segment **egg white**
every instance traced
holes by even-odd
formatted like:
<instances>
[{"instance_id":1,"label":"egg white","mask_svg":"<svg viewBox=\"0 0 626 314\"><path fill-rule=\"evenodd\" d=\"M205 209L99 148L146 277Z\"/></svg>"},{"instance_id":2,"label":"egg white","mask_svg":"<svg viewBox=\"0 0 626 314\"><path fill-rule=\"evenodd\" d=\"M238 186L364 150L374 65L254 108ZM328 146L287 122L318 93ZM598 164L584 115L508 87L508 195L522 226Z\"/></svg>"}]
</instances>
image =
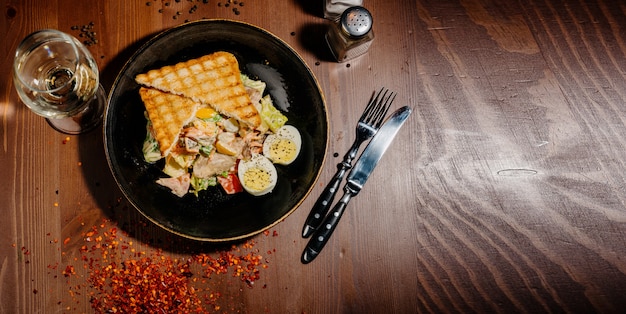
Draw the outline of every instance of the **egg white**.
<instances>
[{"instance_id":1,"label":"egg white","mask_svg":"<svg viewBox=\"0 0 626 314\"><path fill-rule=\"evenodd\" d=\"M272 191L276 185L277 181L277 172L272 162L264 156L259 154L254 156L248 161L241 160L238 166L238 177L244 190L255 196L259 196L264 195Z\"/></svg>"},{"instance_id":2,"label":"egg white","mask_svg":"<svg viewBox=\"0 0 626 314\"><path fill-rule=\"evenodd\" d=\"M273 162L278 164L287 165L291 164L298 156L301 148L301 136L298 130L294 127L290 125L284 125L276 131L276 133L268 135L265 140L263 146L263 155L264 155ZM279 145L278 149L294 150L290 157L277 153L272 147L275 145ZM286 140L291 142L293 146L287 144Z\"/></svg>"}]
</instances>

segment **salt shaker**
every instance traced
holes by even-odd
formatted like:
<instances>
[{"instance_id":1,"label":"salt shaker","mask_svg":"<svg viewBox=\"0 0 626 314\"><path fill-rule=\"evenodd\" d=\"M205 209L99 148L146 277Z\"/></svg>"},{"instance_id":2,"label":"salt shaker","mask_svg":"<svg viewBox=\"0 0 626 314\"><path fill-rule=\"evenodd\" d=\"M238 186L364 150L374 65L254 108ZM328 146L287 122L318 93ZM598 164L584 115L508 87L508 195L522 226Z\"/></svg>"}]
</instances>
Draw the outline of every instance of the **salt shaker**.
<instances>
[{"instance_id":1,"label":"salt shaker","mask_svg":"<svg viewBox=\"0 0 626 314\"><path fill-rule=\"evenodd\" d=\"M338 23L332 25L326 34L326 41L336 61L343 62L352 59L365 53L369 48L374 38L374 34L372 29L373 21L372 17L369 11L363 7L359 6L347 8L343 13Z\"/></svg>"},{"instance_id":2,"label":"salt shaker","mask_svg":"<svg viewBox=\"0 0 626 314\"><path fill-rule=\"evenodd\" d=\"M324 18L334 21L338 20L343 12L350 7L357 6L361 6L363 1L361 0L325 0L324 13Z\"/></svg>"}]
</instances>

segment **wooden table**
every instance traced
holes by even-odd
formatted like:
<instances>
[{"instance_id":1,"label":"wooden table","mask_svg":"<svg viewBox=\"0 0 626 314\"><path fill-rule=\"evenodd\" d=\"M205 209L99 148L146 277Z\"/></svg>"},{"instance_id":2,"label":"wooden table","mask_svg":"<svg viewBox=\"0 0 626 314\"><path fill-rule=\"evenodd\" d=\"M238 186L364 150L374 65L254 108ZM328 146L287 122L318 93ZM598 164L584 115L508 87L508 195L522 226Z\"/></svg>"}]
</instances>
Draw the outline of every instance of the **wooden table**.
<instances>
[{"instance_id":1,"label":"wooden table","mask_svg":"<svg viewBox=\"0 0 626 314\"><path fill-rule=\"evenodd\" d=\"M252 285L236 275L236 266L227 267L228 273L206 276L207 266L195 261L189 283L206 311L226 313L579 312L622 312L626 307L626 8L621 1L584 1L550 0L364 1L374 16L375 40L367 55L347 63L331 62L321 39L327 22L319 16L321 4L310 1L239 0L242 4L222 0L52 1L0 0L0 160L3 181L0 185L0 313L93 313L91 301L115 296L105 286L96 284L94 260L109 261L120 275L150 257L155 266L178 265L191 258L224 261L225 251L243 258L262 256L256 263L259 278ZM279 36L301 54L318 79L326 99L331 124L326 163L312 193L294 213L269 231L232 247L220 247L177 238L150 223L125 201L110 172L104 154L101 129L78 137L55 132L42 118L27 110L18 99L11 77L12 56L20 40L37 29L55 28L77 36L90 24L98 42L88 46L100 65L102 81L107 91L126 59L148 38L170 27L201 18L224 18L253 23ZM306 215L353 139L355 123L371 92L383 86L399 92L394 107L409 105L415 110L365 187L353 201L327 247L313 264L302 265L299 258L306 241L299 235Z\"/></svg>"}]
</instances>

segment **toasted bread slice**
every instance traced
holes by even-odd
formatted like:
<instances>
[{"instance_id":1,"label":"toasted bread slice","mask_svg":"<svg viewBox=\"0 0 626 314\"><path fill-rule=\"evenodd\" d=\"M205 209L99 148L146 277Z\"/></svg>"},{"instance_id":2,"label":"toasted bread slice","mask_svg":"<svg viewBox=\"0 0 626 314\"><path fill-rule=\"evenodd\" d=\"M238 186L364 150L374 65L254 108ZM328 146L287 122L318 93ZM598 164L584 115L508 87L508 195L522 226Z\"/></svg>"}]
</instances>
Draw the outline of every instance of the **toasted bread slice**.
<instances>
[{"instance_id":1,"label":"toasted bread slice","mask_svg":"<svg viewBox=\"0 0 626 314\"><path fill-rule=\"evenodd\" d=\"M153 128L155 138L159 144L160 151L162 156L166 156L178 141L180 132L184 126L192 121L201 105L189 98L161 91L156 89L141 87L139 91L142 101L143 101Z\"/></svg>"},{"instance_id":2,"label":"toasted bread slice","mask_svg":"<svg viewBox=\"0 0 626 314\"><path fill-rule=\"evenodd\" d=\"M239 67L237 60L231 53L221 51L173 65L151 70L146 73L137 75L135 80L140 84L193 99L193 100L210 106L220 113L245 123L254 128L260 127L261 123L260 114L252 103L241 79Z\"/></svg>"}]
</instances>

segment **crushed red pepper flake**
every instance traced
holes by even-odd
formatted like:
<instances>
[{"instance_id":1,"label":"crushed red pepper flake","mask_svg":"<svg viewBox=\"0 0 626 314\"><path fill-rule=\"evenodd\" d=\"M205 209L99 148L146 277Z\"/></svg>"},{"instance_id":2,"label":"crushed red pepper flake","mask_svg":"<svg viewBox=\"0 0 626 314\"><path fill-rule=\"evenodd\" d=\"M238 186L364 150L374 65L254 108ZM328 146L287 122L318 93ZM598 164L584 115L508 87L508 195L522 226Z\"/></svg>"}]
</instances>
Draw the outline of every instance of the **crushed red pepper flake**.
<instances>
[{"instance_id":1,"label":"crushed red pepper flake","mask_svg":"<svg viewBox=\"0 0 626 314\"><path fill-rule=\"evenodd\" d=\"M207 253L197 253L182 257L173 257L159 248L153 247L151 240L144 244L148 250L135 249L126 232L118 232L118 228L106 218L79 234L84 243L72 243L70 236L62 242L65 247L76 252L62 250L60 255L70 260L66 265L61 266L57 263L48 265L49 273L55 278L65 278L70 301L78 305L85 295L89 297L90 306L97 313L157 312L162 313L208 313L222 310L219 301L223 294L205 285L222 281L208 281L213 277L226 275L239 281L251 288L260 278L261 270L268 268L269 261L260 255L254 240L249 240L226 249L217 250ZM32 251L21 245L22 256L30 256ZM76 310L78 306L65 306L66 311ZM266 231L262 234L277 236L277 232ZM137 225L146 226L146 221L132 222ZM85 222L81 221L80 226L86 226ZM60 242L56 239L50 244ZM56 303L61 305L66 300ZM118 198L117 205L122 202ZM12 247L18 247L13 242Z\"/></svg>"},{"instance_id":2,"label":"crushed red pepper flake","mask_svg":"<svg viewBox=\"0 0 626 314\"><path fill-rule=\"evenodd\" d=\"M229 248L206 253L197 253L182 257L174 257L160 249L148 245L148 250L137 249L124 231L120 233L115 225L109 226L110 222L106 219L80 234L84 243L76 245L66 245L71 242L69 237L64 240L63 244L74 248L78 254L66 266L48 265L49 269L59 271L67 281L69 297L78 304L80 295L87 294L91 308L97 313L122 313L135 312L158 313L210 313L221 309L219 303L222 293L206 286L211 278L225 275L240 281L251 289L260 278L261 270L268 268L268 261L260 255L254 240L249 240ZM22 247L23 255L30 255L30 251ZM70 252L66 252L70 256L75 256ZM66 256L65 250L61 255ZM266 236L271 233L267 231Z\"/></svg>"},{"instance_id":3,"label":"crushed red pepper flake","mask_svg":"<svg viewBox=\"0 0 626 314\"><path fill-rule=\"evenodd\" d=\"M70 265L67 265L65 269L62 272L62 273L65 277L69 277L71 275L76 274L74 266Z\"/></svg>"}]
</instances>

